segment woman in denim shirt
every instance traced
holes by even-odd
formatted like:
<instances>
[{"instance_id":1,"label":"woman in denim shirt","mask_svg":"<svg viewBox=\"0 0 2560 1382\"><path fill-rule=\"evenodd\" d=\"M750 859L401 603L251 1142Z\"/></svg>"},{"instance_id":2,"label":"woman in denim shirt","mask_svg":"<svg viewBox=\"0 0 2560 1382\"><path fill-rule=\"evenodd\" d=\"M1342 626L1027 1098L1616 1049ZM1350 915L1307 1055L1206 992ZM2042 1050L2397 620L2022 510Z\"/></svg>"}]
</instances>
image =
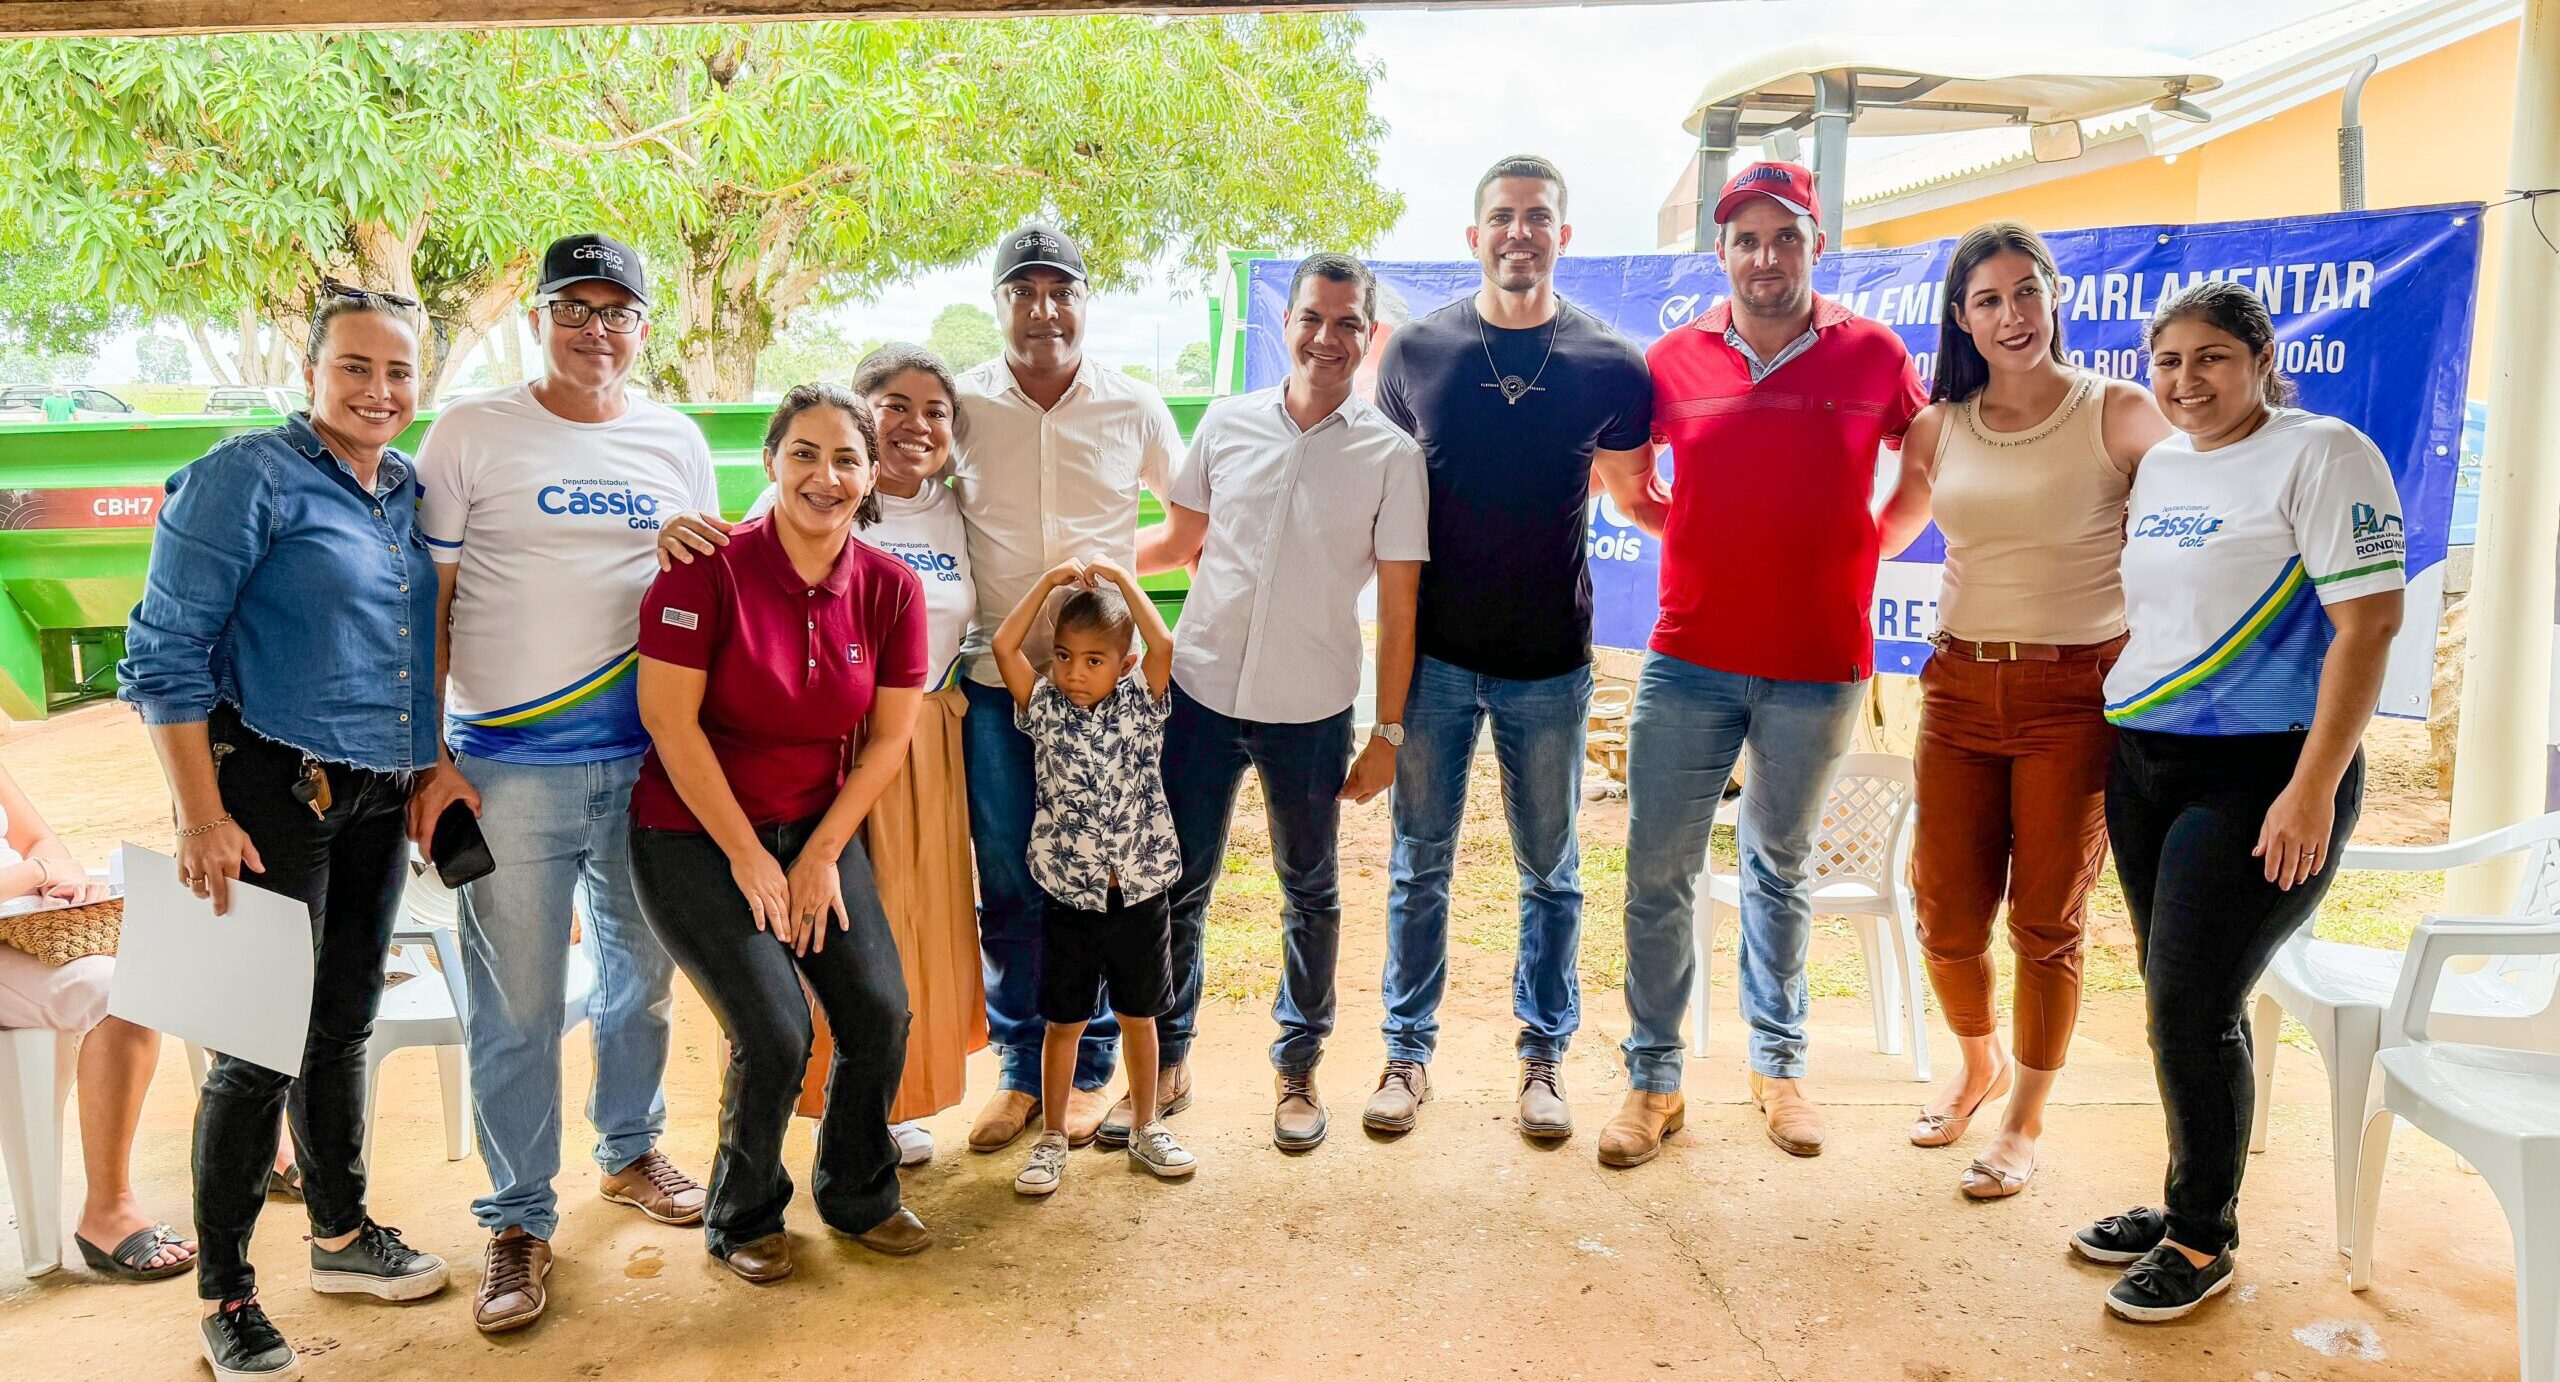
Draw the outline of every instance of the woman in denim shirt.
<instances>
[{"instance_id":1,"label":"woman in denim shirt","mask_svg":"<svg viewBox=\"0 0 2560 1382\"><path fill-rule=\"evenodd\" d=\"M415 418L419 353L414 301L330 284L314 307L305 371L313 408L270 430L230 437L170 479L143 595L131 618L119 694L139 707L173 792L180 878L224 912L234 878L304 901L311 911L316 962L309 1032L300 1079L223 1055L205 1082L195 1126L194 1179L205 1353L219 1379L290 1377L296 1356L258 1306L248 1248L263 1198L280 1110L288 1109L302 1155L315 1290L409 1301L443 1288L446 1266L369 1219L365 1206L363 1062L406 871L405 809L414 773L436 762L434 570L415 526L419 491L410 459L389 445Z\"/></svg>"}]
</instances>

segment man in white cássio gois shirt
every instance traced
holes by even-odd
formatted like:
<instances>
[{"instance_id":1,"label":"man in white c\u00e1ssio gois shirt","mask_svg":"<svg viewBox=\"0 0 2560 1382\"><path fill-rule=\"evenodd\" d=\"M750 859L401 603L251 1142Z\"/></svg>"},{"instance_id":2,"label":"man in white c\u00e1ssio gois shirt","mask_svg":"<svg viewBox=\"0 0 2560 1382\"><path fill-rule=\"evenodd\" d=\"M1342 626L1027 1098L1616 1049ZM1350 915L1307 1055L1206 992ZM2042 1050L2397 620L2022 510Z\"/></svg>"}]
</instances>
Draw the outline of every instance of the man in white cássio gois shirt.
<instances>
[{"instance_id":1,"label":"man in white c\u00e1ssio gois shirt","mask_svg":"<svg viewBox=\"0 0 2560 1382\"><path fill-rule=\"evenodd\" d=\"M656 1149L662 1131L673 965L641 918L630 881L627 806L648 739L638 716L635 686L638 607L657 570L655 544L664 515L718 506L709 446L694 422L625 388L648 332L645 279L637 252L599 234L563 238L547 251L532 326L546 353L543 379L454 403L435 422L421 447L422 527L439 566L447 757L422 782L412 805L412 835L429 840L440 812L457 800L475 808L496 869L459 893L469 1071L491 1193L474 1203L475 1218L493 1234L474 1318L487 1333L525 1327L544 1311L561 1140L560 1056L574 899L595 978L586 1002L596 1070L589 1105L603 1197L673 1225L700 1221L707 1193Z\"/></svg>"}]
</instances>

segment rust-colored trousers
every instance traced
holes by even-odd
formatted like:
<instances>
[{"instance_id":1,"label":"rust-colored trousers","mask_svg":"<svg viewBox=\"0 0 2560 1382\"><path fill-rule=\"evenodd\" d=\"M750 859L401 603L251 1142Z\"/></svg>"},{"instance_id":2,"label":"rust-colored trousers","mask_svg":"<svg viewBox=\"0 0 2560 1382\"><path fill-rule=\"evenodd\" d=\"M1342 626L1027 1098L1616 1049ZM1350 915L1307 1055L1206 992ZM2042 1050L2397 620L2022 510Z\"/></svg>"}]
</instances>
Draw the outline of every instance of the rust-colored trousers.
<instances>
[{"instance_id":1,"label":"rust-colored trousers","mask_svg":"<svg viewBox=\"0 0 2560 1382\"><path fill-rule=\"evenodd\" d=\"M1924 667L1922 717L1915 758L1918 810L1913 869L1919 928L1933 987L1953 1033L1974 1038L1995 1033L1992 927L2005 898L2010 943L2017 957L2012 1040L2017 1061L2033 1069L2062 1068L2079 1007L2086 901L2105 857L2104 792L2116 733L2103 717L2103 681L2124 641L2119 640L2064 649L2061 660L1978 661L1963 650L1942 646Z\"/></svg>"}]
</instances>

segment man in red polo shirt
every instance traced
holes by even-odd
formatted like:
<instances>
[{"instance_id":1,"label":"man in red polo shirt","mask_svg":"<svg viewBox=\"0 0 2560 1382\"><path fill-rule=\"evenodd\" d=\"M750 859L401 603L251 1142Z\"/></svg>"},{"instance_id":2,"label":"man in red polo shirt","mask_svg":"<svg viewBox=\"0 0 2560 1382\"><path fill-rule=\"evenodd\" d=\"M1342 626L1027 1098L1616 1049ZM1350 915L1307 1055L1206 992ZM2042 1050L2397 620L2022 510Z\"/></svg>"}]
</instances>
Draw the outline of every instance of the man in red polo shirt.
<instances>
[{"instance_id":1,"label":"man in red polo shirt","mask_svg":"<svg viewBox=\"0 0 2560 1382\"><path fill-rule=\"evenodd\" d=\"M1809 903L1805 881L1812 834L1873 665L1868 612L1881 550L1899 550L1927 523L1926 488L1911 457L1881 511L1873 506L1880 447L1894 446L1928 396L1894 333L1813 292L1810 273L1822 250L1812 175L1793 163L1754 163L1726 184L1714 213L1733 297L1660 340L1647 354L1654 385L1654 440L1672 448L1670 485L1641 466L1613 465L1603 474L1622 510L1664 540L1659 620L1643 670L1630 733L1626 992L1632 1032L1623 1045L1633 1086L1598 1149L1604 1165L1640 1165L1681 1122L1682 1023L1695 977L1693 920L1696 886L1721 792L1746 744L1752 761L1739 829L1742 852L1741 973L1753 1092L1774 1142L1796 1156L1820 1153L1822 1119L1803 1091Z\"/></svg>"}]
</instances>

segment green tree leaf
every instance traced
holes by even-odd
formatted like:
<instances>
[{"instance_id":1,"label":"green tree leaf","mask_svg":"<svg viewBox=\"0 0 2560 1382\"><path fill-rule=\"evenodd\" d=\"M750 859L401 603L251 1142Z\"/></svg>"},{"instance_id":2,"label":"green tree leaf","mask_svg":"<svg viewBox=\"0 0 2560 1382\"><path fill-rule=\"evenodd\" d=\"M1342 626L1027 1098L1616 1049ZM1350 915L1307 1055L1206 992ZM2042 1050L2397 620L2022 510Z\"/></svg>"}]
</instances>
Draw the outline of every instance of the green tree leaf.
<instances>
[{"instance_id":1,"label":"green tree leaf","mask_svg":"<svg viewBox=\"0 0 2560 1382\"><path fill-rule=\"evenodd\" d=\"M1360 251L1397 220L1402 200L1375 183L1383 125L1368 104L1376 69L1358 56L1359 20L1341 16L1112 17L274 35L20 42L0 69L0 175L17 199L0 254L57 246L95 311L172 321L192 333L232 383L284 379L319 277L328 274L419 296L428 304L430 386L527 297L539 247L570 230L608 230L640 246L651 262L654 328L643 377L662 397L743 398L799 313L875 296L928 270L968 263L1024 218L1052 218L1079 238L1098 287L1121 285L1170 259L1187 287L1207 286L1227 245ZM0 332L8 331L28 293L0 285Z\"/></svg>"}]
</instances>

